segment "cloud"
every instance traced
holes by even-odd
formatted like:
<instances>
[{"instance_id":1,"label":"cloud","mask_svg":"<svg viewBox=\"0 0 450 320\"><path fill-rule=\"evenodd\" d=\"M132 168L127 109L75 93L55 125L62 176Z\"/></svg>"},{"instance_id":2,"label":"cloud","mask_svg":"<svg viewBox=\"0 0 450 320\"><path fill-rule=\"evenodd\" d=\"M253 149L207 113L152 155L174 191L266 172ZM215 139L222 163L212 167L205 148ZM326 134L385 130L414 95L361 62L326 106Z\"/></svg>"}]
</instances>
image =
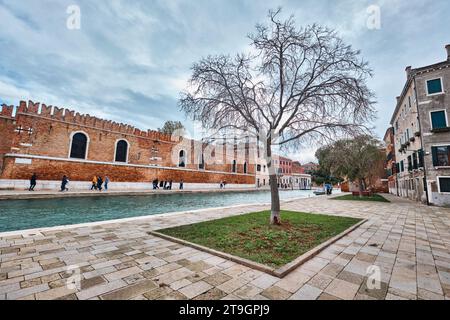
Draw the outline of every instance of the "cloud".
<instances>
[{"instance_id":1,"label":"cloud","mask_svg":"<svg viewBox=\"0 0 450 320\"><path fill-rule=\"evenodd\" d=\"M408 64L417 67L443 60L445 56L444 45L450 42L447 32L450 28L450 4L446 1L399 0L323 1L272 0L265 2L254 0L198 0L110 1L64 0L28 1L0 0L0 43L2 50L0 57L0 103L17 104L21 98L72 108L85 113L132 124L144 129L161 127L165 120L185 120L185 116L178 110L177 100L189 77L191 64L209 54L242 52L248 48L249 41L246 36L253 31L256 23L265 20L268 11L281 5L286 16L293 13L299 25L318 23L337 29L346 41L362 51L363 57L369 61L375 75L369 84L377 96L378 119L375 124L378 136L383 137L395 105L395 97L400 93L405 81L404 69ZM66 29L67 7L75 3L81 8L81 30ZM381 30L370 30L366 28L367 8L371 5L379 5L381 9ZM312 159L314 151L307 147L296 154L307 162Z\"/></svg>"}]
</instances>

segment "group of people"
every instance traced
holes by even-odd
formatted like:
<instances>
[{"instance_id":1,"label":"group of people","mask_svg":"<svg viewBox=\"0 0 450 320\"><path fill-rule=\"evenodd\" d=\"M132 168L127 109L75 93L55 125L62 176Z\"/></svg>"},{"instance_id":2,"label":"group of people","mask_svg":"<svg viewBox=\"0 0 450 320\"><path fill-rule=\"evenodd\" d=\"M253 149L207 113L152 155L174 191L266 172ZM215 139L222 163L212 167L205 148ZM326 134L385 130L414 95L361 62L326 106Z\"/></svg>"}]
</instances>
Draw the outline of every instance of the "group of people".
<instances>
[{"instance_id":1,"label":"group of people","mask_svg":"<svg viewBox=\"0 0 450 320\"><path fill-rule=\"evenodd\" d=\"M110 181L109 177L107 176L105 176L105 180L103 180L101 176L93 176L92 180L92 184L90 190L95 190L102 191L104 185L104 190L107 191L108 189L108 185Z\"/></svg>"},{"instance_id":2,"label":"group of people","mask_svg":"<svg viewBox=\"0 0 450 320\"><path fill-rule=\"evenodd\" d=\"M90 190L97 190L102 191L103 187L105 191L108 190L108 185L110 181L109 177L105 175L105 180L101 179L103 178L99 176L94 176L92 180L92 185ZM68 191L69 178L65 175L63 175L61 182L60 192ZM33 189L35 189L37 182L37 174L35 173L34 172L30 178L30 185L28 190L31 191L36 191Z\"/></svg>"},{"instance_id":3,"label":"group of people","mask_svg":"<svg viewBox=\"0 0 450 320\"><path fill-rule=\"evenodd\" d=\"M36 187L37 181L37 174L35 173L33 173L30 179L30 185L28 190L31 191L35 191L34 188ZM61 192L66 191L68 191L68 186L69 180L67 176L65 175L64 175L61 182L61 186L60 190Z\"/></svg>"},{"instance_id":4,"label":"group of people","mask_svg":"<svg viewBox=\"0 0 450 320\"><path fill-rule=\"evenodd\" d=\"M152 180L153 190L161 189L166 190L172 190L173 182L173 180L165 181L160 181L157 179ZM184 183L182 179L179 184L179 189L182 190L184 189Z\"/></svg>"}]
</instances>

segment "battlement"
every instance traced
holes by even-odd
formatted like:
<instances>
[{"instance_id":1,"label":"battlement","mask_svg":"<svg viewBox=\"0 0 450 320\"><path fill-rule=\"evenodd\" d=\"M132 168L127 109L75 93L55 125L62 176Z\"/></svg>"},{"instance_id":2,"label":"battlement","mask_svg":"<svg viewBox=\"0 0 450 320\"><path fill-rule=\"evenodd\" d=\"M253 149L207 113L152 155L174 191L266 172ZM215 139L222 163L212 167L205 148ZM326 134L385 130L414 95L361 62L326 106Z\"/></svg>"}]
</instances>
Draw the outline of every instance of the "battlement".
<instances>
[{"instance_id":1,"label":"battlement","mask_svg":"<svg viewBox=\"0 0 450 320\"><path fill-rule=\"evenodd\" d=\"M35 103L32 101L20 101L19 107L10 106L3 104L0 113L1 116L15 118L19 114L37 115L44 118L67 122L76 125L82 125L97 128L103 130L118 132L125 134L135 135L156 140L167 141L171 141L171 136L152 130L143 131L130 125L114 122L110 120L106 120L91 116L88 114L81 114L75 111L54 106L48 106L45 104Z\"/></svg>"}]
</instances>

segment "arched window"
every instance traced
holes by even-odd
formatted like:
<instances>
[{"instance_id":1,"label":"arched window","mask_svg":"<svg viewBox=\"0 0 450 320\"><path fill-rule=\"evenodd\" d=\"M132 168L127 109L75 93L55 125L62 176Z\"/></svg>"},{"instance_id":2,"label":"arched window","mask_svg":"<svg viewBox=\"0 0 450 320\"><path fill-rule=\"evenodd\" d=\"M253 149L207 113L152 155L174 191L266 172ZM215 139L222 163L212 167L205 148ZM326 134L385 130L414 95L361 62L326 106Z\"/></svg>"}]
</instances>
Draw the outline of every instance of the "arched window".
<instances>
[{"instance_id":1,"label":"arched window","mask_svg":"<svg viewBox=\"0 0 450 320\"><path fill-rule=\"evenodd\" d=\"M70 158L85 159L86 159L87 154L88 142L88 138L86 134L80 132L76 132L72 137L71 141L70 154Z\"/></svg>"},{"instance_id":2,"label":"arched window","mask_svg":"<svg viewBox=\"0 0 450 320\"><path fill-rule=\"evenodd\" d=\"M203 153L200 157L199 162L199 168L200 170L204 170L205 168L204 154Z\"/></svg>"},{"instance_id":3,"label":"arched window","mask_svg":"<svg viewBox=\"0 0 450 320\"><path fill-rule=\"evenodd\" d=\"M244 174L247 174L247 162L244 162L244 166L243 171Z\"/></svg>"},{"instance_id":4,"label":"arched window","mask_svg":"<svg viewBox=\"0 0 450 320\"><path fill-rule=\"evenodd\" d=\"M115 157L115 162L124 162L124 163L128 162L128 142L125 140L120 140L116 142Z\"/></svg>"},{"instance_id":5,"label":"arched window","mask_svg":"<svg viewBox=\"0 0 450 320\"><path fill-rule=\"evenodd\" d=\"M237 167L236 160L233 160L232 167L232 172L235 173L236 173L237 169Z\"/></svg>"},{"instance_id":6,"label":"arched window","mask_svg":"<svg viewBox=\"0 0 450 320\"><path fill-rule=\"evenodd\" d=\"M186 167L186 152L184 150L180 150L179 155L179 162L178 166L183 168Z\"/></svg>"}]
</instances>

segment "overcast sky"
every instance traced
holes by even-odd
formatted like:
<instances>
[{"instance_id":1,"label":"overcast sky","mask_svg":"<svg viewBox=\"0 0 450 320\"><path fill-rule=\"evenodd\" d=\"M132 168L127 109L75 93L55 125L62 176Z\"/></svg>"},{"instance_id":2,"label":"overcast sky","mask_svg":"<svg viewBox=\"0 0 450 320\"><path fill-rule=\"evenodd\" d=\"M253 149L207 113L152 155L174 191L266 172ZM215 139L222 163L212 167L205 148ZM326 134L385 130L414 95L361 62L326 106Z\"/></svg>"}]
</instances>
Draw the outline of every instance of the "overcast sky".
<instances>
[{"instance_id":1,"label":"overcast sky","mask_svg":"<svg viewBox=\"0 0 450 320\"><path fill-rule=\"evenodd\" d=\"M375 124L378 136L382 138L388 126L395 104L395 97L400 94L405 81L405 66L417 67L446 60L444 46L450 43L450 0L375 0L371 1L331 0L265 0L144 0L140 1L122 0L79 1L73 0L0 0L0 103L17 105L20 100L29 100L74 109L80 112L134 125L142 129L157 129L167 120L187 121L177 106L177 99L189 76L192 63L209 54L228 53L233 54L245 50L250 42L245 36L254 30L255 23L265 21L268 10L282 6L284 15L294 14L299 26L316 22L337 29L346 42L359 49L374 71L374 75L369 84L377 96L378 119ZM81 11L81 29L69 30L65 24L69 15L66 9L71 5L78 5ZM377 5L381 10L381 29L367 28L367 7ZM313 160L314 149L305 148L292 155L303 161Z\"/></svg>"}]
</instances>

